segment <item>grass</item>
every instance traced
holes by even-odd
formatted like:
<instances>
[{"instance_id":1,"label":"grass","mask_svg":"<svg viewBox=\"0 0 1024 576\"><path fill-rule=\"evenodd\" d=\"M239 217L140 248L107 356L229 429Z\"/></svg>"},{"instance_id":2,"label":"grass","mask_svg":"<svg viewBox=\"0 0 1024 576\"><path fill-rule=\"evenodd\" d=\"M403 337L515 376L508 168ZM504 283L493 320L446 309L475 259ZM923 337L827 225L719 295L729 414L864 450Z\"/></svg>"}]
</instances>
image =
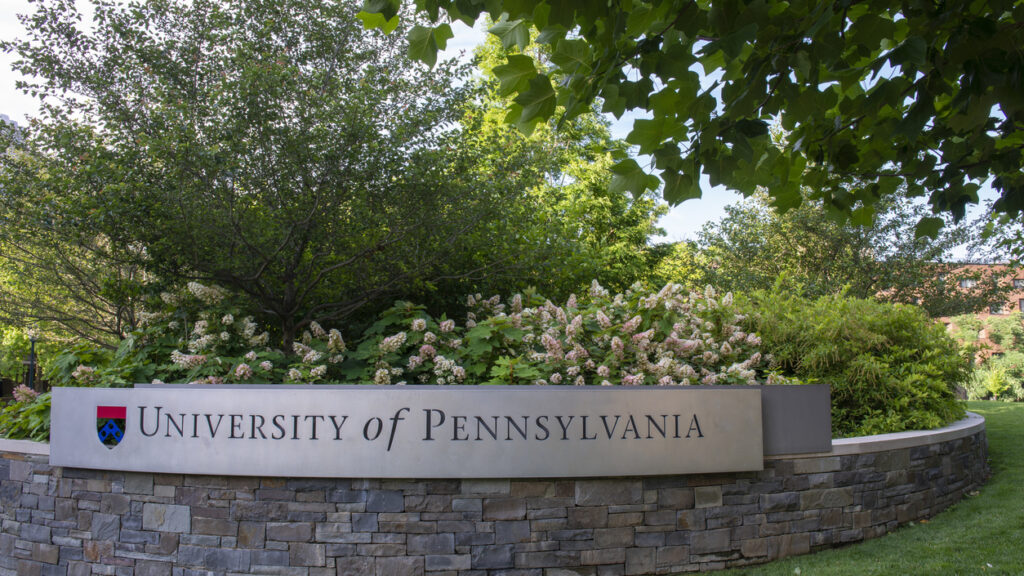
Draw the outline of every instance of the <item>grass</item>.
<instances>
[{"instance_id":1,"label":"grass","mask_svg":"<svg viewBox=\"0 0 1024 576\"><path fill-rule=\"evenodd\" d=\"M787 559L763 565L716 573L724 575L809 576L924 575L1024 575L1024 405L989 402L968 402L968 409L985 416L992 476L976 495L970 496L928 521L909 524L886 536L845 547Z\"/></svg>"}]
</instances>

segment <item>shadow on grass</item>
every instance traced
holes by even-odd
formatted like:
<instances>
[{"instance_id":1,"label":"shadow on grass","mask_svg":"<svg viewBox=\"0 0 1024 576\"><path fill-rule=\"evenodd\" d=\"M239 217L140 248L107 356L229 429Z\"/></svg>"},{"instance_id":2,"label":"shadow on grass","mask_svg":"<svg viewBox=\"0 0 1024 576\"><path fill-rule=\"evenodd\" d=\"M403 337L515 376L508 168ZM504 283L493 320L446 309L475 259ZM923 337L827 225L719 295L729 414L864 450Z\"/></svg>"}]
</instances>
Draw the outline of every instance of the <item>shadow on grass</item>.
<instances>
[{"instance_id":1,"label":"shadow on grass","mask_svg":"<svg viewBox=\"0 0 1024 576\"><path fill-rule=\"evenodd\" d=\"M980 490L930 520L909 524L886 536L845 547L787 559L768 564L715 573L723 575L741 574L775 576L799 574L803 576L928 575L1024 575L1024 404L984 402L968 402L968 409L985 417L992 477Z\"/></svg>"}]
</instances>

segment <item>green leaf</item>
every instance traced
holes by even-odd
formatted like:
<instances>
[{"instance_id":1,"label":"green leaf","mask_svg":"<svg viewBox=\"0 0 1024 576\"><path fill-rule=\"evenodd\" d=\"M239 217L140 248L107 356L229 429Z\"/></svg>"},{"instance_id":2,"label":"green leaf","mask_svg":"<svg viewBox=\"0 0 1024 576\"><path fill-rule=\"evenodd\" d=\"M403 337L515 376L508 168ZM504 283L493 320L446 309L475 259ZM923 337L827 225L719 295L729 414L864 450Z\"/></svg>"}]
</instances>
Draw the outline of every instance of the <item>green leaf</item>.
<instances>
[{"instance_id":1,"label":"green leaf","mask_svg":"<svg viewBox=\"0 0 1024 576\"><path fill-rule=\"evenodd\" d=\"M936 238L940 229L942 228L944 223L942 219L937 217L925 217L920 220L915 227L915 238L921 238L925 237Z\"/></svg>"},{"instance_id":2,"label":"green leaf","mask_svg":"<svg viewBox=\"0 0 1024 576\"><path fill-rule=\"evenodd\" d=\"M508 49L516 45L519 49L525 48L529 43L530 39L529 26L523 20L516 20L511 22L502 20L493 25L488 31L498 37L501 41L504 48Z\"/></svg>"},{"instance_id":3,"label":"green leaf","mask_svg":"<svg viewBox=\"0 0 1024 576\"><path fill-rule=\"evenodd\" d=\"M626 98L620 95L619 87L615 84L606 84L602 90L601 95L604 101L601 112L613 114L617 118L621 118L625 111L626 105Z\"/></svg>"},{"instance_id":4,"label":"green leaf","mask_svg":"<svg viewBox=\"0 0 1024 576\"><path fill-rule=\"evenodd\" d=\"M676 205L686 200L691 199L700 198L702 194L699 184L699 180L691 175L671 170L665 170L662 174L662 178L664 182L663 195L664 200L671 205Z\"/></svg>"},{"instance_id":5,"label":"green leaf","mask_svg":"<svg viewBox=\"0 0 1024 576\"><path fill-rule=\"evenodd\" d=\"M563 39L558 42L554 52L551 56L551 61L564 71L570 74L580 73L584 70L589 70L592 57L591 49L585 41L580 39Z\"/></svg>"},{"instance_id":6,"label":"green leaf","mask_svg":"<svg viewBox=\"0 0 1024 576\"><path fill-rule=\"evenodd\" d=\"M399 21L398 15L389 19L385 18L383 14L360 11L356 15L363 23L364 28L368 30L377 29L381 29L385 34L389 34L397 28Z\"/></svg>"},{"instance_id":7,"label":"green leaf","mask_svg":"<svg viewBox=\"0 0 1024 576\"><path fill-rule=\"evenodd\" d=\"M442 24L434 28L433 33L435 43L438 49L442 50L446 49L447 41L454 36L450 26L447 24Z\"/></svg>"},{"instance_id":8,"label":"green leaf","mask_svg":"<svg viewBox=\"0 0 1024 576\"><path fill-rule=\"evenodd\" d=\"M629 158L619 162L611 167L613 175L609 188L612 193L621 193L627 191L631 193L634 197L639 197L648 189L657 185L657 178L646 174L634 159Z\"/></svg>"},{"instance_id":9,"label":"green leaf","mask_svg":"<svg viewBox=\"0 0 1024 576\"><path fill-rule=\"evenodd\" d=\"M663 138L664 118L657 118L655 119L638 119L634 121L633 128L626 138L627 142L638 145L640 154L649 154L659 147Z\"/></svg>"},{"instance_id":10,"label":"green leaf","mask_svg":"<svg viewBox=\"0 0 1024 576\"><path fill-rule=\"evenodd\" d=\"M364 0L361 11L372 14L376 13L380 14L384 17L385 21L389 21L397 16L400 6L400 0Z\"/></svg>"},{"instance_id":11,"label":"green leaf","mask_svg":"<svg viewBox=\"0 0 1024 576\"><path fill-rule=\"evenodd\" d=\"M493 72L500 82L499 91L500 96L507 96L515 92L520 92L526 89L530 79L538 75L532 58L524 55L509 55L507 59L507 63L493 68Z\"/></svg>"},{"instance_id":12,"label":"green leaf","mask_svg":"<svg viewBox=\"0 0 1024 576\"><path fill-rule=\"evenodd\" d=\"M408 32L408 54L411 59L421 61L432 67L436 64L438 48L437 44L434 39L433 30L424 26L416 25Z\"/></svg>"},{"instance_id":13,"label":"green leaf","mask_svg":"<svg viewBox=\"0 0 1024 576\"><path fill-rule=\"evenodd\" d=\"M528 89L517 96L513 101L522 107L519 123L528 123L546 120L552 116L555 110L556 102L556 95L549 78L544 74L539 74L529 80Z\"/></svg>"}]
</instances>

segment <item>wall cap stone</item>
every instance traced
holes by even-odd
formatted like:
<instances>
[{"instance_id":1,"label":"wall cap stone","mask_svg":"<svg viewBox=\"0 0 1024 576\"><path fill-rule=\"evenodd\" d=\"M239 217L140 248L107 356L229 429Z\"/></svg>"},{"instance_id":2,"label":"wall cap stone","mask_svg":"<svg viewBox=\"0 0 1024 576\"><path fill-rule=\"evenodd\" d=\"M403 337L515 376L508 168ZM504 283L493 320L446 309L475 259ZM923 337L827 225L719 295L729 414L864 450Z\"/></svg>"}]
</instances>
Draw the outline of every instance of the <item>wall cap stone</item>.
<instances>
[{"instance_id":1,"label":"wall cap stone","mask_svg":"<svg viewBox=\"0 0 1024 576\"><path fill-rule=\"evenodd\" d=\"M50 445L47 443L37 442L29 440L17 440L0 438L0 452L5 452L36 455L49 456L50 452Z\"/></svg>"},{"instance_id":2,"label":"wall cap stone","mask_svg":"<svg viewBox=\"0 0 1024 576\"><path fill-rule=\"evenodd\" d=\"M808 454L776 455L766 456L766 460L772 460L808 458L818 458L829 456L853 455L902 449L936 444L973 435L985 429L985 420L981 415L968 411L965 418L944 427L931 430L902 432L850 438L833 439L831 452Z\"/></svg>"}]
</instances>

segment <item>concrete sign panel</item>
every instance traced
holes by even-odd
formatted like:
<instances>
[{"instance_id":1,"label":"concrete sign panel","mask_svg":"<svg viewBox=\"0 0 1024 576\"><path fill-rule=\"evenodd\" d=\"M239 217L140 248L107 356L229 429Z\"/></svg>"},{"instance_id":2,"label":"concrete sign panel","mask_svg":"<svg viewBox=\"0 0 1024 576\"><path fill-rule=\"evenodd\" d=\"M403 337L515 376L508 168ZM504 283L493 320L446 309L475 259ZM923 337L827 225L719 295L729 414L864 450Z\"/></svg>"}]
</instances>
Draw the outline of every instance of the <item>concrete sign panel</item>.
<instances>
[{"instance_id":1,"label":"concrete sign panel","mask_svg":"<svg viewBox=\"0 0 1024 576\"><path fill-rule=\"evenodd\" d=\"M763 469L761 391L756 388L703 387L673 388L271 386L158 386L130 389L54 388L52 404L51 465L59 466L162 473L296 477L441 478L576 477L657 475L749 471Z\"/></svg>"}]
</instances>

